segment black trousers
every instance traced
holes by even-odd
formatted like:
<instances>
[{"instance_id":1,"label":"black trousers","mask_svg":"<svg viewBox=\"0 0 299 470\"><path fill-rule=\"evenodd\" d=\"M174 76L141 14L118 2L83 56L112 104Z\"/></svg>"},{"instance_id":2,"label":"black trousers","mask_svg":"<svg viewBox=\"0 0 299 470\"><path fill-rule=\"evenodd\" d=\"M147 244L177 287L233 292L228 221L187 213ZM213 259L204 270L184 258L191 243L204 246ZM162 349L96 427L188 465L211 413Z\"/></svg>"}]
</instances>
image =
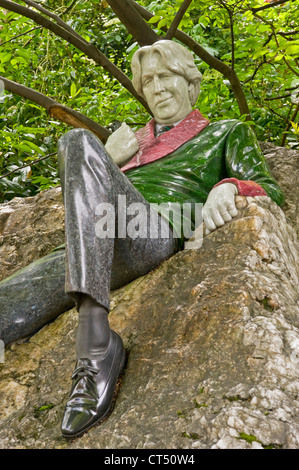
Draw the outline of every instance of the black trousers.
<instances>
[{"instance_id":1,"label":"black trousers","mask_svg":"<svg viewBox=\"0 0 299 470\"><path fill-rule=\"evenodd\" d=\"M89 130L75 129L63 135L58 144L58 161L65 208L66 251L59 250L36 262L0 283L0 338L6 344L19 338L28 336L61 313L80 301L82 294L87 294L109 311L110 291L118 288L147 273L173 254L178 251L178 240L173 234L166 221L157 214L158 230L152 230L152 209L150 205L115 164L105 150L101 142ZM142 209L143 217L137 220L143 225L141 233L133 229L136 215ZM106 226L103 226L102 220L106 220Z\"/></svg>"}]
</instances>

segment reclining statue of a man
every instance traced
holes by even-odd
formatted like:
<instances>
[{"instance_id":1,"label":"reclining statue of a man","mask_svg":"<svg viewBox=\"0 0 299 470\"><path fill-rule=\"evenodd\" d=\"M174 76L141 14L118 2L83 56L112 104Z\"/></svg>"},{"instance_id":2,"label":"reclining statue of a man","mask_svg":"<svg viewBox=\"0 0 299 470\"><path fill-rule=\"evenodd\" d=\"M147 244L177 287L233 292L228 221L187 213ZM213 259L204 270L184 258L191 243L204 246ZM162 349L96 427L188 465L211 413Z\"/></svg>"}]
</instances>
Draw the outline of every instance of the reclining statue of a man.
<instances>
[{"instance_id":1,"label":"reclining statue of a man","mask_svg":"<svg viewBox=\"0 0 299 470\"><path fill-rule=\"evenodd\" d=\"M50 274L45 281L46 296L56 308L55 312L67 310L68 302L76 303L79 314L76 347L76 364L71 391L62 422L62 434L67 437L78 436L104 418L109 412L118 377L124 368L125 352L121 337L110 329L108 318L110 290L118 288L155 268L164 260L184 248L185 237L180 226L181 217L171 217L167 208L172 205L203 204L203 220L209 233L237 216L235 196L268 196L280 206L283 202L283 194L270 173L255 136L248 124L235 120L226 120L210 123L194 106L198 98L201 76L194 62L192 54L184 47L173 41L162 40L140 49L134 54L132 61L133 83L139 94L145 98L154 117L148 124L134 133L125 123L110 136L105 146L89 131L82 129L71 130L59 140L58 150L59 168L65 208L66 250L59 250L47 259ZM0 295L6 296L2 306L6 312L6 331L16 328L16 317L24 325L36 316L42 326L47 315L46 308L35 315L42 292L31 293L30 301L23 301L22 314L19 307L10 305L8 299L16 278L29 283L28 278L42 272L42 260L0 283ZM131 213L124 215L122 203L128 207L143 208L145 226L141 235L130 236L127 229ZM156 204L162 208L157 214L156 235L152 236L153 208ZM100 214L112 228L113 235L104 234L103 225L99 224ZM65 269L65 293L59 294L64 288L61 284ZM194 227L194 210L189 217ZM14 320L9 321L11 311L15 312ZM51 272L52 264L55 273L54 278Z\"/></svg>"}]
</instances>

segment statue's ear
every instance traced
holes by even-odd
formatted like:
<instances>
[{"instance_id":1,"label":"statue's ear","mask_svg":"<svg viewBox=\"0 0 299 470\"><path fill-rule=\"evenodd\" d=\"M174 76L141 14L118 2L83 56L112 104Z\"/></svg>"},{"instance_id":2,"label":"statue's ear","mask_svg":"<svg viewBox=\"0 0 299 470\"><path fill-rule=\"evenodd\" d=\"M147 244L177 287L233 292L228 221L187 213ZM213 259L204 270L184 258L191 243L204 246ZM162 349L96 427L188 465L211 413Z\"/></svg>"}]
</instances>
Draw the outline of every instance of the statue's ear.
<instances>
[{"instance_id":1,"label":"statue's ear","mask_svg":"<svg viewBox=\"0 0 299 470\"><path fill-rule=\"evenodd\" d=\"M200 83L199 81L197 82L189 82L188 87L189 97L191 105L192 106L194 106L196 103L198 98L200 87Z\"/></svg>"},{"instance_id":2,"label":"statue's ear","mask_svg":"<svg viewBox=\"0 0 299 470\"><path fill-rule=\"evenodd\" d=\"M194 83L190 82L189 83L188 85L189 99L192 106L195 104L194 102L195 88Z\"/></svg>"}]
</instances>

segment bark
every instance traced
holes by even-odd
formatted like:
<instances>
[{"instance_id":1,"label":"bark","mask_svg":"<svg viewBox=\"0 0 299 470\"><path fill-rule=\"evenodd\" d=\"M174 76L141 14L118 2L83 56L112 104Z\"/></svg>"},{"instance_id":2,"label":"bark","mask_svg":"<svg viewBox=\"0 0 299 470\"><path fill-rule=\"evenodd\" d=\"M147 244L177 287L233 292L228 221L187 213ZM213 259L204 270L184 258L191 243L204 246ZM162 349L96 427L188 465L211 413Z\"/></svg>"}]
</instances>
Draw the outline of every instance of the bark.
<instances>
[{"instance_id":1,"label":"bark","mask_svg":"<svg viewBox=\"0 0 299 470\"><path fill-rule=\"evenodd\" d=\"M149 45L161 39L151 28L137 11L134 6L130 0L107 0L107 2L113 10L117 16L127 29L141 46Z\"/></svg>"},{"instance_id":2,"label":"bark","mask_svg":"<svg viewBox=\"0 0 299 470\"><path fill-rule=\"evenodd\" d=\"M192 2L192 0L184 0L183 4L182 4L177 13L171 25L166 34L165 39L171 40L174 35L182 19L188 8Z\"/></svg>"},{"instance_id":3,"label":"bark","mask_svg":"<svg viewBox=\"0 0 299 470\"><path fill-rule=\"evenodd\" d=\"M105 142L110 135L110 131L103 127L99 124L78 112L68 107L63 105L41 93L20 84L12 81L0 76L0 80L4 81L5 90L23 97L32 101L46 109L50 116L76 128L84 128L93 132L101 141Z\"/></svg>"},{"instance_id":4,"label":"bark","mask_svg":"<svg viewBox=\"0 0 299 470\"><path fill-rule=\"evenodd\" d=\"M58 25L62 26L65 29L75 35L80 39L86 41L78 34L77 34L75 30L74 30L57 15L49 11L40 5L31 0L23 0L26 4L33 7L42 13L48 16L56 21Z\"/></svg>"}]
</instances>

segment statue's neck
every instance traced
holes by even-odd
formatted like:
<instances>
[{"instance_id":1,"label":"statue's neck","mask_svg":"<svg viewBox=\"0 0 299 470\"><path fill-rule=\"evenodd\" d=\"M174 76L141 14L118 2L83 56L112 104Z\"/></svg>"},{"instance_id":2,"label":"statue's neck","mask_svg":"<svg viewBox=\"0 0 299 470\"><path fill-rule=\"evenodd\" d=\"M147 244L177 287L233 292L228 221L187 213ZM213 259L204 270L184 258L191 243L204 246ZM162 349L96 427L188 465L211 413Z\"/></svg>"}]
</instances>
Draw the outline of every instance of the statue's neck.
<instances>
[{"instance_id":1,"label":"statue's neck","mask_svg":"<svg viewBox=\"0 0 299 470\"><path fill-rule=\"evenodd\" d=\"M181 122L182 122L183 119L180 120L174 123L168 124L163 124L155 123L155 130L156 134L159 133L159 132L162 127L165 127L169 126L173 127L177 125Z\"/></svg>"}]
</instances>

